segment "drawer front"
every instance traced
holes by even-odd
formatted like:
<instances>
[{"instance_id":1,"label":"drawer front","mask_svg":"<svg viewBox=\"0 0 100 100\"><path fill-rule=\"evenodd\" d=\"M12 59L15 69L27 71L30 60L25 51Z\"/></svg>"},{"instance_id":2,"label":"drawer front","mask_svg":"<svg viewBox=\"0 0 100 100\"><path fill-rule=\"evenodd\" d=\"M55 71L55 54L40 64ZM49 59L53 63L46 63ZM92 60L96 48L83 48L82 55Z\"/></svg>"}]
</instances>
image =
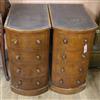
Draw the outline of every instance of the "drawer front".
<instances>
[{"instance_id":1,"label":"drawer front","mask_svg":"<svg viewBox=\"0 0 100 100\"><path fill-rule=\"evenodd\" d=\"M16 51L9 50L9 55L8 53L9 59L9 61L13 63L13 64L17 64L18 62L18 64L23 63L29 63L37 65L35 64L41 64L41 65L45 63L45 61L48 62L49 58L49 51L47 51L49 48L45 51L40 50L42 51L41 52L35 51L31 52L27 51L21 51L19 52L15 50Z\"/></svg>"},{"instance_id":2,"label":"drawer front","mask_svg":"<svg viewBox=\"0 0 100 100\"><path fill-rule=\"evenodd\" d=\"M55 64L53 63L54 68L53 66L52 70L53 74L58 73L56 74L60 74L64 72L64 74L70 74L66 76L71 76L69 75L74 73L74 72L78 74L78 73L83 72L85 72L88 68L88 66L89 62L79 61L81 62L75 62L77 63L73 62L70 62L69 64L69 62L65 64L59 64L61 63ZM71 71L72 71L72 72L71 73Z\"/></svg>"},{"instance_id":3,"label":"drawer front","mask_svg":"<svg viewBox=\"0 0 100 100\"><path fill-rule=\"evenodd\" d=\"M91 34L85 33L71 33L71 34L67 32L58 31L54 31L54 37L53 35L54 40L53 38L54 44L53 42L54 46L52 47L58 51L59 49L59 51L63 51L65 49L68 51L78 51L83 50L85 44L89 45L88 46L87 50L88 48L88 51L91 50L91 49L93 45L92 42L93 44L93 40L94 34L89 33Z\"/></svg>"},{"instance_id":4,"label":"drawer front","mask_svg":"<svg viewBox=\"0 0 100 100\"><path fill-rule=\"evenodd\" d=\"M57 52L57 50L53 55L53 65L55 66L57 64L62 64L60 65L71 63L78 63L83 62L84 63L88 63L89 55L88 53L84 54L84 53L78 51L76 52L77 51L73 52L74 51L69 52L65 51L64 53L60 51Z\"/></svg>"},{"instance_id":5,"label":"drawer front","mask_svg":"<svg viewBox=\"0 0 100 100\"><path fill-rule=\"evenodd\" d=\"M10 68L11 76L14 76L24 78L34 78L44 76L42 75L48 76L48 66L47 61L46 63L39 65L32 64L28 63L20 64L10 64Z\"/></svg>"},{"instance_id":6,"label":"drawer front","mask_svg":"<svg viewBox=\"0 0 100 100\"><path fill-rule=\"evenodd\" d=\"M43 76L34 78L30 78L26 79L28 78L24 78L13 76L11 78L11 84L16 88L26 90L38 89L43 87L47 85L48 85L48 76Z\"/></svg>"},{"instance_id":7,"label":"drawer front","mask_svg":"<svg viewBox=\"0 0 100 100\"><path fill-rule=\"evenodd\" d=\"M35 32L25 33L21 33L19 34L18 32L8 31L7 34L7 44L8 48L18 49L18 48L26 50L34 50L34 49L38 50L39 49L44 50L48 47L49 39L49 32L47 31L39 32L33 33Z\"/></svg>"},{"instance_id":8,"label":"drawer front","mask_svg":"<svg viewBox=\"0 0 100 100\"><path fill-rule=\"evenodd\" d=\"M74 75L70 76L66 76L68 75L63 76L56 74L55 73L55 77L52 77L52 84L58 87L63 88L67 88L67 89L79 87L81 85L85 83L86 79L83 78L85 77L79 77L82 75L78 76L80 75L77 76L77 75L72 76Z\"/></svg>"},{"instance_id":9,"label":"drawer front","mask_svg":"<svg viewBox=\"0 0 100 100\"><path fill-rule=\"evenodd\" d=\"M66 60L65 59L63 60L59 59L61 58L55 59L53 59L52 74L52 83L57 86L64 88L64 87L67 88L73 88L82 84L83 84L84 81L85 83L88 67L88 62L89 64L88 60L81 57L80 52L78 57L78 53L72 52L69 53L69 52L66 53L68 54ZM63 81L60 85L60 80ZM76 82L78 81L79 83ZM58 54L59 56L59 53Z\"/></svg>"}]
</instances>

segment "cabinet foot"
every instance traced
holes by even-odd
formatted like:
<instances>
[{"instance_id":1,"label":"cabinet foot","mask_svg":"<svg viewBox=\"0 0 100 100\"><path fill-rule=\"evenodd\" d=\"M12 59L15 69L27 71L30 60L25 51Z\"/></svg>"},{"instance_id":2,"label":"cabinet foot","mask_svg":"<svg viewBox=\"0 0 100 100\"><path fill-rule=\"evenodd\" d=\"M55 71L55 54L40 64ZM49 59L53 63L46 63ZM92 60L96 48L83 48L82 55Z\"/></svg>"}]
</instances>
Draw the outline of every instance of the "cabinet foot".
<instances>
[{"instance_id":1,"label":"cabinet foot","mask_svg":"<svg viewBox=\"0 0 100 100\"><path fill-rule=\"evenodd\" d=\"M67 94L65 95L69 94L73 94L81 91L86 88L86 84L87 83L81 85L81 86L74 88L67 89L54 86L55 85L51 85L50 89L53 91L58 92L56 93Z\"/></svg>"},{"instance_id":2,"label":"cabinet foot","mask_svg":"<svg viewBox=\"0 0 100 100\"><path fill-rule=\"evenodd\" d=\"M28 90L16 89L15 87L11 86L11 90L16 93L21 95L28 96L34 96L39 95L47 91L48 89L48 85L44 87L39 89L33 90Z\"/></svg>"}]
</instances>

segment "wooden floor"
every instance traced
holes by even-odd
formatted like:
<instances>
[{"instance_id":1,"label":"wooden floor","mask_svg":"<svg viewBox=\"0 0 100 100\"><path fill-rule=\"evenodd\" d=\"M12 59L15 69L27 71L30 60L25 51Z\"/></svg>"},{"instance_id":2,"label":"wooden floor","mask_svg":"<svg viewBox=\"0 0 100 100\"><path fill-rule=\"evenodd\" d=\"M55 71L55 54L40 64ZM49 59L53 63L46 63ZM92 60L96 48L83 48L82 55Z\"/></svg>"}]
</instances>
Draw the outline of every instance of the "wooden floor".
<instances>
[{"instance_id":1,"label":"wooden floor","mask_svg":"<svg viewBox=\"0 0 100 100\"><path fill-rule=\"evenodd\" d=\"M11 92L9 84L10 86L10 84L11 83L6 81L3 73L2 68L0 68L0 91L1 89L0 94L0 98L1 98L0 100L100 100L100 69L90 69L88 74L87 83L87 88L81 92L76 94L70 95L64 95L56 93L50 90L47 92L41 95L37 96L30 96L32 97L18 95L12 92Z\"/></svg>"}]
</instances>

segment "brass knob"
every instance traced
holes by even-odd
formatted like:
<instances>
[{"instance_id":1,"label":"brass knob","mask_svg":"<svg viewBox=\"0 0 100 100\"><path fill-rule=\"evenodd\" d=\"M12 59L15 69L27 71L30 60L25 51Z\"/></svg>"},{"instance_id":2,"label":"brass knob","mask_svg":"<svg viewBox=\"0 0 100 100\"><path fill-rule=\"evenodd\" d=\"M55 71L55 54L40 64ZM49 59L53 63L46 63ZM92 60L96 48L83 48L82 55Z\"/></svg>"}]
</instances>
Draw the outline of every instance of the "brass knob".
<instances>
[{"instance_id":1,"label":"brass knob","mask_svg":"<svg viewBox=\"0 0 100 100\"><path fill-rule=\"evenodd\" d=\"M58 82L61 84L63 84L63 80L62 79Z\"/></svg>"},{"instance_id":2,"label":"brass knob","mask_svg":"<svg viewBox=\"0 0 100 100\"><path fill-rule=\"evenodd\" d=\"M38 55L36 57L39 61L41 57Z\"/></svg>"},{"instance_id":3,"label":"brass knob","mask_svg":"<svg viewBox=\"0 0 100 100\"><path fill-rule=\"evenodd\" d=\"M40 73L40 69L37 68L36 71L38 73Z\"/></svg>"},{"instance_id":4,"label":"brass knob","mask_svg":"<svg viewBox=\"0 0 100 100\"><path fill-rule=\"evenodd\" d=\"M36 40L36 43L39 44L42 42L40 40Z\"/></svg>"},{"instance_id":5,"label":"brass knob","mask_svg":"<svg viewBox=\"0 0 100 100\"><path fill-rule=\"evenodd\" d=\"M22 80L19 80L18 83L18 85L22 85Z\"/></svg>"},{"instance_id":6,"label":"brass knob","mask_svg":"<svg viewBox=\"0 0 100 100\"><path fill-rule=\"evenodd\" d=\"M97 29L96 32L98 34L100 34L100 29Z\"/></svg>"},{"instance_id":7,"label":"brass knob","mask_svg":"<svg viewBox=\"0 0 100 100\"><path fill-rule=\"evenodd\" d=\"M39 87L40 83L38 80L36 83Z\"/></svg>"},{"instance_id":8,"label":"brass knob","mask_svg":"<svg viewBox=\"0 0 100 100\"><path fill-rule=\"evenodd\" d=\"M63 41L64 44L67 44L68 42L67 38L66 40L65 38Z\"/></svg>"},{"instance_id":9,"label":"brass knob","mask_svg":"<svg viewBox=\"0 0 100 100\"><path fill-rule=\"evenodd\" d=\"M80 84L81 83L80 80L75 81L78 83L76 84Z\"/></svg>"},{"instance_id":10,"label":"brass knob","mask_svg":"<svg viewBox=\"0 0 100 100\"><path fill-rule=\"evenodd\" d=\"M17 40L12 40L12 41L15 45L19 42Z\"/></svg>"},{"instance_id":11,"label":"brass knob","mask_svg":"<svg viewBox=\"0 0 100 100\"><path fill-rule=\"evenodd\" d=\"M16 73L20 73L21 71L21 69L19 67L16 71Z\"/></svg>"}]
</instances>

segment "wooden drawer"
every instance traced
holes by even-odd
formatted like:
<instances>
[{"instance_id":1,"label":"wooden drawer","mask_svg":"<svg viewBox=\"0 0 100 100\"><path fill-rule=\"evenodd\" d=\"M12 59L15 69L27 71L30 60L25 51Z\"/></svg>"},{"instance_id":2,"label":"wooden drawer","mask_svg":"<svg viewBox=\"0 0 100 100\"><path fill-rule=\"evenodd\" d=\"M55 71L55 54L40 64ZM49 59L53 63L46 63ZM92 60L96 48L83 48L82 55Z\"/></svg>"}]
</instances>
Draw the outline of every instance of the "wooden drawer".
<instances>
[{"instance_id":1,"label":"wooden drawer","mask_svg":"<svg viewBox=\"0 0 100 100\"><path fill-rule=\"evenodd\" d=\"M11 76L13 76L13 75L17 77L24 78L33 78L40 77L46 75L44 76L48 76L48 67L49 67L47 63L46 61L46 63L39 65L31 64L27 63L21 64L10 64L10 68Z\"/></svg>"},{"instance_id":2,"label":"wooden drawer","mask_svg":"<svg viewBox=\"0 0 100 100\"><path fill-rule=\"evenodd\" d=\"M42 51L42 50L39 52L34 50L33 52L29 51L22 51L18 52L16 49L15 51L9 50L9 55L8 53L9 61L10 61L14 64L15 64L19 63L17 64L24 63L39 64L41 64L45 63L46 60L48 63L49 57L49 51L45 50L47 51Z\"/></svg>"},{"instance_id":3,"label":"wooden drawer","mask_svg":"<svg viewBox=\"0 0 100 100\"><path fill-rule=\"evenodd\" d=\"M67 72L66 75L64 75L54 74L55 77L52 77L52 84L58 87L63 88L67 88L68 89L77 87L83 84L86 80L85 81L86 75L84 76L76 74L77 75L71 74L71 76L67 76Z\"/></svg>"},{"instance_id":4,"label":"wooden drawer","mask_svg":"<svg viewBox=\"0 0 100 100\"><path fill-rule=\"evenodd\" d=\"M60 65L71 63L80 63L81 62L88 63L89 54L88 53L84 54L80 51L81 52L77 51L78 52L74 51L76 52L70 51L71 52L67 51L69 52L65 51L66 52L57 51L59 52L55 52L55 54L53 56L53 66L55 66L57 64L62 64Z\"/></svg>"},{"instance_id":5,"label":"wooden drawer","mask_svg":"<svg viewBox=\"0 0 100 100\"><path fill-rule=\"evenodd\" d=\"M34 50L34 49L38 50L39 49L44 50L48 47L49 43L49 33L46 29L46 31L39 32L35 32L25 33L23 32L19 34L19 32L12 31L8 31L7 34L7 44L8 48L19 49L17 48L28 50Z\"/></svg>"},{"instance_id":6,"label":"wooden drawer","mask_svg":"<svg viewBox=\"0 0 100 100\"><path fill-rule=\"evenodd\" d=\"M47 85L48 85L48 76L44 76L32 78L25 78L17 77L13 75L11 79L11 84L16 88L26 90L38 89L43 87Z\"/></svg>"},{"instance_id":7,"label":"wooden drawer","mask_svg":"<svg viewBox=\"0 0 100 100\"><path fill-rule=\"evenodd\" d=\"M70 76L70 74L73 76L74 75L76 74L76 75L81 75L81 72L82 74L87 71L88 68L88 62L82 62L82 61L78 63L74 63L72 62L72 63L68 63L65 65L65 64L56 64L54 68L52 68L52 70L54 74L56 73L56 74L61 74L62 75L63 74L64 75L64 74L68 74L67 76ZM66 75L65 76L66 76Z\"/></svg>"},{"instance_id":8,"label":"wooden drawer","mask_svg":"<svg viewBox=\"0 0 100 100\"><path fill-rule=\"evenodd\" d=\"M80 51L81 50L82 51L84 47L85 43L86 44L88 45L88 49L87 47L88 51L91 50L92 46L91 41L93 44L93 39L90 37L93 37L94 34L88 33L90 34L86 33L80 33L74 32L76 33L73 32L72 34L69 30L69 33L68 31L64 32L66 31L55 30L54 33L54 38L53 36L54 40L54 44L53 48L58 51L64 51L62 50L66 49L66 51ZM56 46L57 44L57 48Z\"/></svg>"},{"instance_id":9,"label":"wooden drawer","mask_svg":"<svg viewBox=\"0 0 100 100\"><path fill-rule=\"evenodd\" d=\"M88 60L87 62L83 61L77 62L76 63L72 61L73 62L69 62L65 64L58 63L60 64L56 64L54 65L53 63L52 72L52 79L53 85L54 83L57 87L57 85L63 88L63 87L66 88L72 88L80 85L84 83L82 82L85 82L88 68ZM64 81L62 82L64 83L60 84L60 80ZM78 84L77 81L81 82Z\"/></svg>"}]
</instances>

